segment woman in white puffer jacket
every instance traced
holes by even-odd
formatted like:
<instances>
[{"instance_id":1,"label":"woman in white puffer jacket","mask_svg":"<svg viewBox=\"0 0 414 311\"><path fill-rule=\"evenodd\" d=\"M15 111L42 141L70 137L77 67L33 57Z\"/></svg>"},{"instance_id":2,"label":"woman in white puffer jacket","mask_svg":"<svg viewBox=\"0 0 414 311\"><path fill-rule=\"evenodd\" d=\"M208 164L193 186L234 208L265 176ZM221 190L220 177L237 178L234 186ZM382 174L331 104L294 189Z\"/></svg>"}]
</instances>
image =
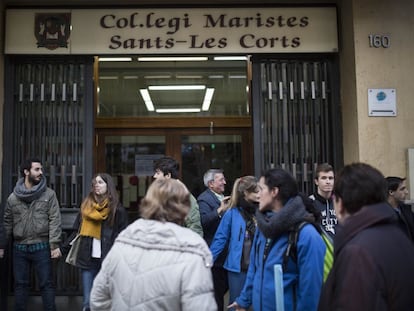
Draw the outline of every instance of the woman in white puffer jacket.
<instances>
[{"instance_id":1,"label":"woman in white puffer jacket","mask_svg":"<svg viewBox=\"0 0 414 311\"><path fill-rule=\"evenodd\" d=\"M102 264L102 268L95 279L91 294L90 306L92 310L100 311L107 310L117 311L138 310L142 311L151 310L157 311L166 310L207 310L217 311L217 306L214 297L211 271L212 257L208 246L200 236L189 229L181 226L190 208L190 199L189 192L180 181L171 179L153 181L141 203L140 210L142 218L129 225L118 237Z\"/></svg>"}]
</instances>

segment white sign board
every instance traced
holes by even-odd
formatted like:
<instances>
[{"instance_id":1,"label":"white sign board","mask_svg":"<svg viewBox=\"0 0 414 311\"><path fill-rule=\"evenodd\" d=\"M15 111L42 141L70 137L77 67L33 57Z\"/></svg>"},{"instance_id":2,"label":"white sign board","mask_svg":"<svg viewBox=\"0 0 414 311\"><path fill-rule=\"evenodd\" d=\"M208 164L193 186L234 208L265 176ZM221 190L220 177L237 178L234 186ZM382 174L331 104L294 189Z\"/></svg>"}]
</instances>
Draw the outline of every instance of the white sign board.
<instances>
[{"instance_id":1,"label":"white sign board","mask_svg":"<svg viewBox=\"0 0 414 311\"><path fill-rule=\"evenodd\" d=\"M368 100L369 116L384 116L393 117L397 116L396 101L396 89L368 89Z\"/></svg>"},{"instance_id":2,"label":"white sign board","mask_svg":"<svg viewBox=\"0 0 414 311\"><path fill-rule=\"evenodd\" d=\"M6 9L6 29L5 54L90 54L94 55L111 54L212 54L241 53L245 54L260 53L313 53L338 52L337 13L335 7L258 7L254 8L225 8L133 9L41 9Z\"/></svg>"}]
</instances>

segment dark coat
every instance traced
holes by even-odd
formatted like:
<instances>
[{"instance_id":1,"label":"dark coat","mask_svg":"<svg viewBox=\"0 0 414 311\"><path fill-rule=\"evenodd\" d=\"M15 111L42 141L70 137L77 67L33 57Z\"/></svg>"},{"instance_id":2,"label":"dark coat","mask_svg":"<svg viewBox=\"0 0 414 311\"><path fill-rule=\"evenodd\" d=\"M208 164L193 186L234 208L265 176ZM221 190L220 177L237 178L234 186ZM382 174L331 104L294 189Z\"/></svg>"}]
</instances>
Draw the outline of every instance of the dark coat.
<instances>
[{"instance_id":1,"label":"dark coat","mask_svg":"<svg viewBox=\"0 0 414 311\"><path fill-rule=\"evenodd\" d=\"M199 207L200 214L200 218L203 230L204 238L208 245L210 246L214 238L216 232L221 220L221 218L216 210L220 207L221 202L214 193L209 189L207 189L198 196L197 200ZM214 266L218 267L222 267L227 256L227 245L225 248L215 261Z\"/></svg>"},{"instance_id":2,"label":"dark coat","mask_svg":"<svg viewBox=\"0 0 414 311\"><path fill-rule=\"evenodd\" d=\"M332 198L328 199L328 200L323 197L316 192L310 196L314 203L315 208L321 213L320 222L321 225L333 240L335 233L335 226L338 224Z\"/></svg>"},{"instance_id":3,"label":"dark coat","mask_svg":"<svg viewBox=\"0 0 414 311\"><path fill-rule=\"evenodd\" d=\"M121 231L126 228L128 224L127 213L125 209L122 205L119 205L116 212L113 225L112 227L109 220L103 220L101 228L101 254L100 263L104 259L112 246L116 238ZM92 267L92 265L96 265L96 261L91 260L93 238L82 236L79 253L77 259L77 268L87 269ZM73 233L68 237L60 248L63 256L66 256L70 248L70 243L76 235L78 233L81 221L81 213L79 213L73 225Z\"/></svg>"},{"instance_id":4,"label":"dark coat","mask_svg":"<svg viewBox=\"0 0 414 311\"><path fill-rule=\"evenodd\" d=\"M399 217L399 221L400 225L403 230L412 241L414 242L414 213L413 213L410 205L403 204L399 204L399 213L397 213Z\"/></svg>"},{"instance_id":5,"label":"dark coat","mask_svg":"<svg viewBox=\"0 0 414 311\"><path fill-rule=\"evenodd\" d=\"M334 263L330 274L323 288L319 306L320 311L350 310L355 311L412 310L414 305L414 296L409 289L414 288L414 247L412 243L397 225L397 217L391 206L386 203L381 203L374 205L366 206L353 215L348 217L342 225L338 225L334 241Z\"/></svg>"},{"instance_id":6,"label":"dark coat","mask_svg":"<svg viewBox=\"0 0 414 311\"><path fill-rule=\"evenodd\" d=\"M198 196L197 201L199 206L200 216L201 223L203 228L204 238L209 246L210 245L214 237L216 231L220 223L221 219L217 212L217 210L221 203L217 196L209 189L207 189Z\"/></svg>"}]
</instances>

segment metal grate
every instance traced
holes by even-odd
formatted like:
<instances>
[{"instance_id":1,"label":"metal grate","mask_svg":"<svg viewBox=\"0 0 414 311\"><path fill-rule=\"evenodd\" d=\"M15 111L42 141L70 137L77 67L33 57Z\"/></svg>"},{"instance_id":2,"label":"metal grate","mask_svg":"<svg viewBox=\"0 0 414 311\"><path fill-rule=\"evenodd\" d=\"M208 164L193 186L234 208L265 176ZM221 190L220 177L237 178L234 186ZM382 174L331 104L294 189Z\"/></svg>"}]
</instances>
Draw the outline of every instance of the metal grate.
<instances>
[{"instance_id":1,"label":"metal grate","mask_svg":"<svg viewBox=\"0 0 414 311\"><path fill-rule=\"evenodd\" d=\"M4 138L5 146L3 169L3 197L7 198L20 175L19 165L26 157L35 156L41 159L49 187L55 190L61 207L62 217L63 240L70 232L73 221L73 215L76 215L85 192L89 190L89 184L93 169L92 164L93 108L92 95L92 58L82 57L77 58L57 57L22 57L7 57L6 70L9 78L6 82L6 96L4 128L7 134ZM57 294L64 295L81 295L80 271L60 261L54 261L54 269ZM7 272L12 271L10 262L3 278L8 281L8 291L13 292L12 275ZM39 295L39 289L36 282L32 282L31 294ZM33 271L30 277L36 279Z\"/></svg>"},{"instance_id":2,"label":"metal grate","mask_svg":"<svg viewBox=\"0 0 414 311\"><path fill-rule=\"evenodd\" d=\"M279 167L289 170L298 179L300 190L310 194L313 190L313 173L317 163L328 162L338 169L341 164L336 155L341 153L340 117L339 108L335 101L332 85L332 70L329 61L316 61L262 60L258 66L260 73L260 102L256 128L261 134L255 137L260 141L255 145L261 150L259 157L260 170Z\"/></svg>"},{"instance_id":3,"label":"metal grate","mask_svg":"<svg viewBox=\"0 0 414 311\"><path fill-rule=\"evenodd\" d=\"M15 70L13 129L13 136L11 150L13 152L12 163L13 170L12 174L14 183L19 175L19 163L28 156L38 156L42 161L50 187L56 191L61 207L78 207L82 198L83 148L84 116L84 64L80 63L49 63L33 62L16 64Z\"/></svg>"}]
</instances>

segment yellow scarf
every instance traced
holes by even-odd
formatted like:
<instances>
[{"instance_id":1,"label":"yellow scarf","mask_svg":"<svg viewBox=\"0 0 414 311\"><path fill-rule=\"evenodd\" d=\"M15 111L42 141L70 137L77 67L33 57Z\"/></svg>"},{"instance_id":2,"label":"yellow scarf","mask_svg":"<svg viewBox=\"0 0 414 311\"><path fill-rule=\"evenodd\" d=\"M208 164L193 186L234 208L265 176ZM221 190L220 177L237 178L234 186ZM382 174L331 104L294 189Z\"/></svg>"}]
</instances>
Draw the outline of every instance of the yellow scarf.
<instances>
[{"instance_id":1,"label":"yellow scarf","mask_svg":"<svg viewBox=\"0 0 414 311\"><path fill-rule=\"evenodd\" d=\"M110 210L107 206L108 204L108 199L106 199L100 203L93 203L86 207L82 209L82 221L80 233L81 236L87 236L99 239L101 238L101 226L102 222L108 218Z\"/></svg>"}]
</instances>

